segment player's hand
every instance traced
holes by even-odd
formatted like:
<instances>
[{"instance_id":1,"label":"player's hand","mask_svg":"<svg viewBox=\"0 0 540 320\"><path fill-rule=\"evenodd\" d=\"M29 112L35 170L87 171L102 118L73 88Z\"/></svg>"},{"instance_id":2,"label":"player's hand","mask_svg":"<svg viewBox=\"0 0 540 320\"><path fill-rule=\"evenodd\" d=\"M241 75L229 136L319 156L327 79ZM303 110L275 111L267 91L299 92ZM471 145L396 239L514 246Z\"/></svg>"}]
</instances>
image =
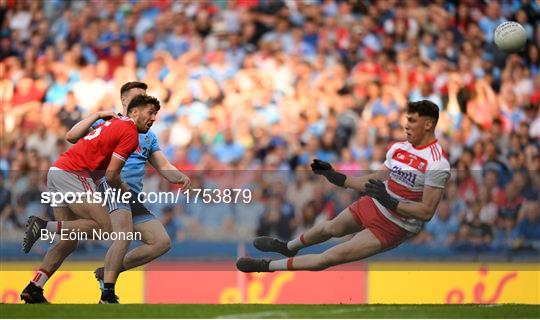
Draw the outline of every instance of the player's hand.
<instances>
[{"instance_id":1,"label":"player's hand","mask_svg":"<svg viewBox=\"0 0 540 320\"><path fill-rule=\"evenodd\" d=\"M388 195L388 193L384 184L381 180L370 179L365 185L365 190L368 195L374 198L378 199Z\"/></svg>"},{"instance_id":2,"label":"player's hand","mask_svg":"<svg viewBox=\"0 0 540 320\"><path fill-rule=\"evenodd\" d=\"M330 163L318 159L314 159L311 165L312 170L315 174L322 175L331 183L341 187L343 187L346 179L345 175L334 170Z\"/></svg>"},{"instance_id":3,"label":"player's hand","mask_svg":"<svg viewBox=\"0 0 540 320\"><path fill-rule=\"evenodd\" d=\"M316 174L322 175L321 174L325 175L324 174L324 171L333 170L334 170L330 163L318 159L314 159L312 163L311 164L312 171Z\"/></svg>"},{"instance_id":4,"label":"player's hand","mask_svg":"<svg viewBox=\"0 0 540 320\"><path fill-rule=\"evenodd\" d=\"M112 111L101 111L97 113L97 115L99 119L108 120L112 118L119 118L118 114L116 112Z\"/></svg>"},{"instance_id":5,"label":"player's hand","mask_svg":"<svg viewBox=\"0 0 540 320\"><path fill-rule=\"evenodd\" d=\"M177 183L182 185L182 190L185 191L191 189L191 181L189 177L183 173L180 173L180 177Z\"/></svg>"},{"instance_id":6,"label":"player's hand","mask_svg":"<svg viewBox=\"0 0 540 320\"><path fill-rule=\"evenodd\" d=\"M367 195L379 201L382 205L391 210L396 211L399 201L391 196L389 195L383 182L379 180L371 179L365 184L365 191Z\"/></svg>"}]
</instances>

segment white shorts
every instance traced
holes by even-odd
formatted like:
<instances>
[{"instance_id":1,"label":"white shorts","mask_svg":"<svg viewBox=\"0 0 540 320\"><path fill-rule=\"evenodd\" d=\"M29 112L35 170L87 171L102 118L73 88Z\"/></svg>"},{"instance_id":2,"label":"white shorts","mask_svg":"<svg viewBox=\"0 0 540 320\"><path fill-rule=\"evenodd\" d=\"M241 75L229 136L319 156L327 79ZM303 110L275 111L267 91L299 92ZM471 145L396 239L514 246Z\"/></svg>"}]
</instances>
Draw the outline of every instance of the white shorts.
<instances>
[{"instance_id":1,"label":"white shorts","mask_svg":"<svg viewBox=\"0 0 540 320\"><path fill-rule=\"evenodd\" d=\"M47 179L47 185L49 192L62 193L85 193L89 191L94 193L96 190L96 186L94 182L91 178L83 176L74 172L65 171L56 167L51 167L48 172ZM66 207L69 205L65 203L58 203L57 206L60 207Z\"/></svg>"}]
</instances>

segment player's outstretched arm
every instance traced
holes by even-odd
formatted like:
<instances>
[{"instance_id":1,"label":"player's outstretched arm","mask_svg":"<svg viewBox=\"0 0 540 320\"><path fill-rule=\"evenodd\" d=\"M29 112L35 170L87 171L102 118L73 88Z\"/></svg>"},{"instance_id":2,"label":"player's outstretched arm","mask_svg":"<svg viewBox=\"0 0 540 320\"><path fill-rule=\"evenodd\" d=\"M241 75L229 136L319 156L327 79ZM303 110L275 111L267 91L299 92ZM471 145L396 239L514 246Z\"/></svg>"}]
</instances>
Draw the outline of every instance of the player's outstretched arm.
<instances>
[{"instance_id":1,"label":"player's outstretched arm","mask_svg":"<svg viewBox=\"0 0 540 320\"><path fill-rule=\"evenodd\" d=\"M346 188L351 188L363 192L365 191L365 187L366 182L370 179L386 180L389 174L389 170L380 170L376 172L363 176L359 177L354 177L348 176L342 173L337 171L332 167L330 163L318 159L314 159L311 165L312 170L315 174L324 176L329 182L338 186Z\"/></svg>"},{"instance_id":2,"label":"player's outstretched arm","mask_svg":"<svg viewBox=\"0 0 540 320\"><path fill-rule=\"evenodd\" d=\"M90 130L93 124L100 119L105 120L115 117L117 118L119 116L113 111L103 111L92 114L76 124L66 133L65 138L67 141L73 144L77 142L81 138L85 136Z\"/></svg>"},{"instance_id":3,"label":"player's outstretched arm","mask_svg":"<svg viewBox=\"0 0 540 320\"><path fill-rule=\"evenodd\" d=\"M157 150L150 155L149 160L150 164L158 171L161 176L171 183L176 184L181 184L184 191L191 188L191 182L188 176L183 173L170 163L161 150Z\"/></svg>"},{"instance_id":4,"label":"player's outstretched arm","mask_svg":"<svg viewBox=\"0 0 540 320\"><path fill-rule=\"evenodd\" d=\"M314 159L310 165L312 170L315 174L324 176L329 182L333 184L341 187L345 187L345 183L347 176L339 172L335 171L335 170L330 163L323 161L319 159Z\"/></svg>"}]
</instances>

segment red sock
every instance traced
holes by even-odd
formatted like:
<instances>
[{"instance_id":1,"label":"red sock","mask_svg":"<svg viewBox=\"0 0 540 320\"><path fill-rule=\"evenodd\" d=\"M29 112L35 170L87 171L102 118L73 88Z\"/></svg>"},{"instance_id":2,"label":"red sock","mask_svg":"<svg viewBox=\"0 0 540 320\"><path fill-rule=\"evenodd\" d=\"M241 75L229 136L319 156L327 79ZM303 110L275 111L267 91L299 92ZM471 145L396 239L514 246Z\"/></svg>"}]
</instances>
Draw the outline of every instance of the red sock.
<instances>
[{"instance_id":1,"label":"red sock","mask_svg":"<svg viewBox=\"0 0 540 320\"><path fill-rule=\"evenodd\" d=\"M51 232L61 233L62 225L63 225L62 221L49 221L47 224L46 229Z\"/></svg>"},{"instance_id":2,"label":"red sock","mask_svg":"<svg viewBox=\"0 0 540 320\"><path fill-rule=\"evenodd\" d=\"M299 237L287 242L287 248L290 250L298 250L307 246L306 243L303 232Z\"/></svg>"},{"instance_id":3,"label":"red sock","mask_svg":"<svg viewBox=\"0 0 540 320\"><path fill-rule=\"evenodd\" d=\"M35 276L31 282L35 285L41 288L43 288L43 287L47 281L49 279L50 275L47 271L43 269L39 269L36 273Z\"/></svg>"},{"instance_id":4,"label":"red sock","mask_svg":"<svg viewBox=\"0 0 540 320\"><path fill-rule=\"evenodd\" d=\"M304 233L303 232L300 236L300 238L299 238L302 244L305 246L306 244L304 237Z\"/></svg>"},{"instance_id":5,"label":"red sock","mask_svg":"<svg viewBox=\"0 0 540 320\"><path fill-rule=\"evenodd\" d=\"M288 258L287 261L287 270L293 270L293 258Z\"/></svg>"}]
</instances>

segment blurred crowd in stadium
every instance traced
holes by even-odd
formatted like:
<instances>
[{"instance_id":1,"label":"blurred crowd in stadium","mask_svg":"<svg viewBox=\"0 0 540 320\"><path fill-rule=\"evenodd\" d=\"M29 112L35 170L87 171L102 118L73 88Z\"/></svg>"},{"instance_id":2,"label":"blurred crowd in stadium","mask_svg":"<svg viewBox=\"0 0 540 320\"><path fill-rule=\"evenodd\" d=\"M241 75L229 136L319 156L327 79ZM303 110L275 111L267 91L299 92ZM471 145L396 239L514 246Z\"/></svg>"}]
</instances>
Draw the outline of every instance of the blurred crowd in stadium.
<instances>
[{"instance_id":1,"label":"blurred crowd in stadium","mask_svg":"<svg viewBox=\"0 0 540 320\"><path fill-rule=\"evenodd\" d=\"M194 180L194 187L220 187L206 170L267 170L271 173L255 186L251 205L151 205L173 238L247 239L256 234L272 234L286 239L296 235L320 219L329 219L354 200L355 194L330 187L309 173L308 162L315 157L331 162L340 170L358 171L381 169L389 143L405 139L401 125L407 100L429 99L437 104L441 110L437 133L455 172L436 216L414 240L414 244L463 250L508 250L538 246L540 239L539 195L540 189L540 49L540 5L534 1L459 1L396 1L192 0L46 1L0 0L0 98L2 106L2 129L0 161L0 218L3 237L19 240L27 217L38 212L48 215L51 210L39 203L40 192L46 190L44 177L51 163L70 145L64 140L64 132L90 113L113 109L120 112L119 89L124 82L138 80L149 84L148 94L158 97L163 104L154 130L167 157ZM527 30L528 44L521 54L504 55L492 44L494 28L504 20L517 20ZM148 191L173 189L149 170L145 182Z\"/></svg>"}]
</instances>

